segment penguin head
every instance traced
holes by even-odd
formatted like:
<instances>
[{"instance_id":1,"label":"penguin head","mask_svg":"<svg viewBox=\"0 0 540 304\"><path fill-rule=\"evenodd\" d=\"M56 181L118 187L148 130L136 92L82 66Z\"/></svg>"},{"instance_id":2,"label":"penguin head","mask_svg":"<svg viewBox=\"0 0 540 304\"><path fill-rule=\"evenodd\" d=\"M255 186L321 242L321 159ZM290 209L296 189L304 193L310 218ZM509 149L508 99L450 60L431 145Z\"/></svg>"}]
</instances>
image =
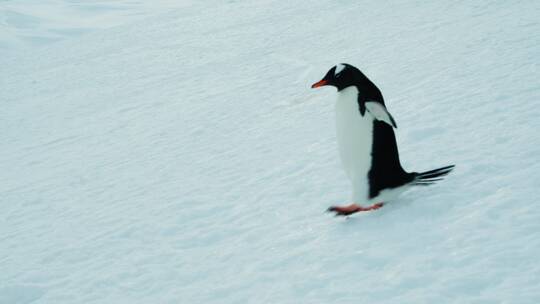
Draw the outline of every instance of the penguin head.
<instances>
[{"instance_id":1,"label":"penguin head","mask_svg":"<svg viewBox=\"0 0 540 304\"><path fill-rule=\"evenodd\" d=\"M331 68L326 74L323 79L313 84L311 88L317 88L323 86L332 86L336 87L338 91L340 91L348 87L355 85L358 79L357 75L362 73L359 70L353 66L345 63L341 63Z\"/></svg>"}]
</instances>

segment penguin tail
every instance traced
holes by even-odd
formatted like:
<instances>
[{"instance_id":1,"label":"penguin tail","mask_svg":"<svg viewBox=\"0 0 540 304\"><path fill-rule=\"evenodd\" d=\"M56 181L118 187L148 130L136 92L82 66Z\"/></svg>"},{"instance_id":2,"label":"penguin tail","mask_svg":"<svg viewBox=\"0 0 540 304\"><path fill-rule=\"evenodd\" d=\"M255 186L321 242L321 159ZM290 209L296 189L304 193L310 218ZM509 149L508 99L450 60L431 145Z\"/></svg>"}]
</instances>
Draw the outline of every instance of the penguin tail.
<instances>
[{"instance_id":1,"label":"penguin tail","mask_svg":"<svg viewBox=\"0 0 540 304\"><path fill-rule=\"evenodd\" d=\"M425 186L434 184L435 182L443 179L443 177L450 173L454 169L455 165L451 165L432 170L419 173L413 173L413 179L411 183L413 185L421 185Z\"/></svg>"}]
</instances>

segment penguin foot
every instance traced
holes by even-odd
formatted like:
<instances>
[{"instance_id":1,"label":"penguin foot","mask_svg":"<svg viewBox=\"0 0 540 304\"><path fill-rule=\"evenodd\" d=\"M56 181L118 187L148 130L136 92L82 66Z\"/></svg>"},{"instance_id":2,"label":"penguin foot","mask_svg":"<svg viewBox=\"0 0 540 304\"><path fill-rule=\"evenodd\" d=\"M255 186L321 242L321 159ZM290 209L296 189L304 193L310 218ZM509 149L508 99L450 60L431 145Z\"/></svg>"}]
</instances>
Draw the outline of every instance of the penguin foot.
<instances>
[{"instance_id":1,"label":"penguin foot","mask_svg":"<svg viewBox=\"0 0 540 304\"><path fill-rule=\"evenodd\" d=\"M383 203L377 203L367 207L363 207L359 205L355 204L353 204L345 206L332 206L327 209L327 212L336 212L335 216L347 216L349 215L357 212L368 211L376 210L380 208L385 204Z\"/></svg>"}]
</instances>

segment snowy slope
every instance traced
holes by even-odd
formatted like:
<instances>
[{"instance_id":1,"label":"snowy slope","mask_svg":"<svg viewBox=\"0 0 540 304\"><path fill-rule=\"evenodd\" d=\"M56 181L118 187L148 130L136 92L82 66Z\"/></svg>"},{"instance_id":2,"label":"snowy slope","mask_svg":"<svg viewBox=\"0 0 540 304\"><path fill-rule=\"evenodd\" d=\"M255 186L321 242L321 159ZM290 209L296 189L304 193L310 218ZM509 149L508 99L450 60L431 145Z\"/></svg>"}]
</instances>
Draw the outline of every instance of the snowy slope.
<instances>
[{"instance_id":1,"label":"snowy slope","mask_svg":"<svg viewBox=\"0 0 540 304\"><path fill-rule=\"evenodd\" d=\"M142 1L120 0L111 1L95 0L21 0L17 1L9 0L0 0L0 55L9 52L18 52L22 49L33 48L98 30L116 26L174 9L179 9L193 5L189 0L162 0Z\"/></svg>"},{"instance_id":2,"label":"snowy slope","mask_svg":"<svg viewBox=\"0 0 540 304\"><path fill-rule=\"evenodd\" d=\"M242 1L193 6L0 58L1 141L0 158L0 303L537 303L540 299L540 209L538 205L540 178L539 98L540 5L534 2L469 4L464 1L445 4L404 3L368 4L351 1L319 1L305 5L268 0L255 3ZM332 89L310 90L309 86L338 61L357 65L380 87L399 126L397 136L404 168L416 172L454 163L457 169L444 181L433 187L413 190L378 211L341 220L323 212L329 205L348 203L350 186L339 164L335 137Z\"/></svg>"}]
</instances>

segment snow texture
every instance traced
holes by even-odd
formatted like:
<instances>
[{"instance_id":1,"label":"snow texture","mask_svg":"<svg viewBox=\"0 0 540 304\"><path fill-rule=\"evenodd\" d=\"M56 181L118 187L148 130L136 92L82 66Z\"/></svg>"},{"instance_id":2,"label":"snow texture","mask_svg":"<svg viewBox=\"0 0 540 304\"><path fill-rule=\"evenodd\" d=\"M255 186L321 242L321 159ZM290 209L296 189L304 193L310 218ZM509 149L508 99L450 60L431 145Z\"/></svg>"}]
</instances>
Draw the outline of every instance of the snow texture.
<instances>
[{"instance_id":1,"label":"snow texture","mask_svg":"<svg viewBox=\"0 0 540 304\"><path fill-rule=\"evenodd\" d=\"M110 27L63 36L54 43L34 44L18 43L32 34L22 28L42 18L37 9L17 15L13 1L1 1L6 51L0 58L0 119L2 130L0 157L0 303L488 303L536 303L540 302L540 207L540 161L539 111L540 3L533 1L372 2L322 0L311 3L267 0L187 3L181 9L152 9L150 1L140 7L145 16L125 19L122 11L108 14ZM454 163L458 166L442 183L409 191L377 211L354 216L347 220L323 213L329 205L349 203L350 185L339 163L334 124L335 89L312 90L308 87L338 62L348 62L358 67L382 89L388 109L400 125L396 132L403 165L408 171L423 171ZM39 1L51 3L43 13L52 13L57 5L84 1ZM74 25L60 21L55 27L68 31ZM99 2L108 9L129 1L110 4Z\"/></svg>"},{"instance_id":2,"label":"snow texture","mask_svg":"<svg viewBox=\"0 0 540 304\"><path fill-rule=\"evenodd\" d=\"M108 28L120 25L132 20L141 19L171 9L178 9L189 5L192 1L186 0L162 0L142 1L120 0L111 1L97 0L90 1L78 0L30 0L18 1L0 0L0 52L14 52L22 48L39 46L62 40L70 37L74 37L100 29Z\"/></svg>"}]
</instances>

